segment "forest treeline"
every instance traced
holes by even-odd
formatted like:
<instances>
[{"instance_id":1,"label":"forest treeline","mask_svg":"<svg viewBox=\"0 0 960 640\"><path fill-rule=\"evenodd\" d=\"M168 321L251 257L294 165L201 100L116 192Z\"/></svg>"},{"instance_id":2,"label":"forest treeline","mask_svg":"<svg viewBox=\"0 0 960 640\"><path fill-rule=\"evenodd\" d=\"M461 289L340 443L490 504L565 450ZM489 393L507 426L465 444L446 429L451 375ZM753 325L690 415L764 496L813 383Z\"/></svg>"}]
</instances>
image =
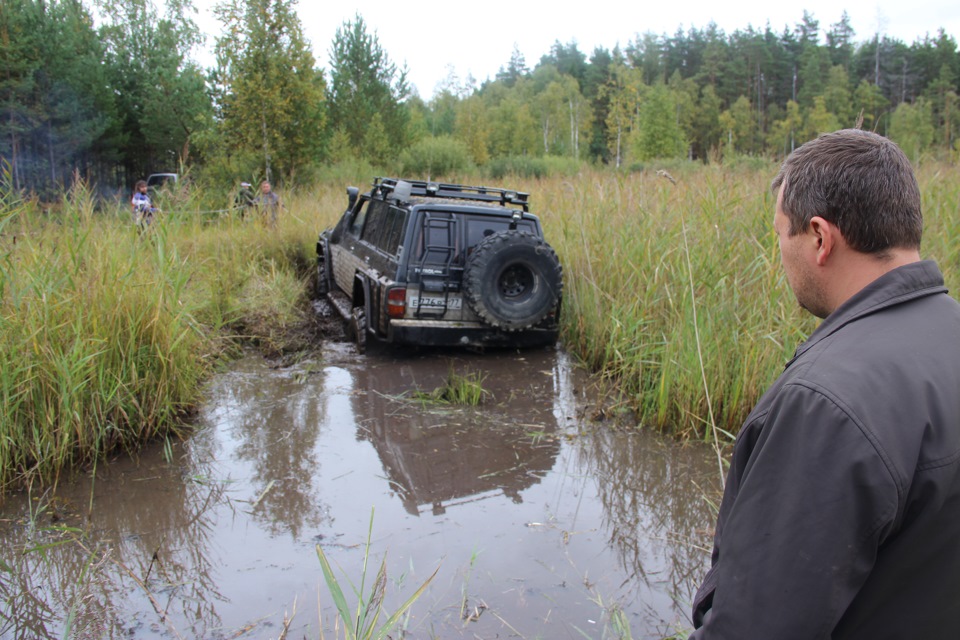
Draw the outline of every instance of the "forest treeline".
<instances>
[{"instance_id":1,"label":"forest treeline","mask_svg":"<svg viewBox=\"0 0 960 640\"><path fill-rule=\"evenodd\" d=\"M1 0L0 11L0 157L14 189L59 193L77 176L111 188L127 187L150 172L182 169L225 183L262 177L283 181L306 181L324 164L359 159L379 167L435 176L540 160L600 163L627 168L669 158L714 162L742 155L781 156L822 132L858 125L893 138L912 156L957 154L960 59L955 38L941 29L909 44L882 34L856 35L846 12L836 24L823 26L806 10L794 26L737 29L728 34L713 24L667 34L640 33L626 45L583 52L575 42L555 44L530 66L517 49L496 75L481 82L449 75L428 100L415 93L361 15L340 25L332 43L310 43L303 35L294 0L220 0L215 11L221 27L212 68L202 68L195 58L202 41L191 0L166 0L164 12L147 0L19 0ZM330 68L319 67L314 51L329 47Z\"/></svg>"}]
</instances>

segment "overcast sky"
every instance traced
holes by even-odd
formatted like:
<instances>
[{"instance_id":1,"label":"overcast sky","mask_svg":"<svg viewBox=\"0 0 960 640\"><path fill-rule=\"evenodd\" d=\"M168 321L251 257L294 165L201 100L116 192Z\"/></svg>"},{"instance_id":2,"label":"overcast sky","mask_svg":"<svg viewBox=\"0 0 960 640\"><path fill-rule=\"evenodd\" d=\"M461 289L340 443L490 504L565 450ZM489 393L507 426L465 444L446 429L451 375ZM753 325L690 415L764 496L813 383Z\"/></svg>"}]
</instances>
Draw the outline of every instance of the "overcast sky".
<instances>
[{"instance_id":1,"label":"overcast sky","mask_svg":"<svg viewBox=\"0 0 960 640\"><path fill-rule=\"evenodd\" d=\"M751 25L762 30L768 22L777 34L801 21L805 8L820 22L821 36L847 12L859 43L880 32L910 44L928 34L934 38L941 27L956 40L960 35L960 0L849 0L810 0L804 5L788 2L720 2L716 0L654 1L591 0L564 10L563 3L554 3L550 9L540 2L492 0L478 2L357 0L341 3L300 0L298 10L305 36L311 41L318 65L329 71L328 54L337 29L359 13L394 63L407 66L409 79L424 99L429 99L451 69L462 82L470 74L478 83L493 77L509 60L515 45L531 69L556 41L566 44L574 41L588 58L597 45L609 49L619 44L622 48L645 32L673 35L679 29L704 28L712 21L728 34ZM216 0L196 0L198 25L209 34L210 45L221 27L210 11ZM209 66L213 59L205 58L200 61Z\"/></svg>"}]
</instances>

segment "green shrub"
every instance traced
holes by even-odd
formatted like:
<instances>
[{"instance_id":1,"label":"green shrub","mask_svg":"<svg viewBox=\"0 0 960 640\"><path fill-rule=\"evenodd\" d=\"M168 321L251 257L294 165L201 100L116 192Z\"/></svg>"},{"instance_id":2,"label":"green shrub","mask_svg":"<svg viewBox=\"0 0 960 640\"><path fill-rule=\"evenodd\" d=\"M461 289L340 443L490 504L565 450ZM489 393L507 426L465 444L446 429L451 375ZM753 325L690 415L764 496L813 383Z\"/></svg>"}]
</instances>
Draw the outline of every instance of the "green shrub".
<instances>
[{"instance_id":1,"label":"green shrub","mask_svg":"<svg viewBox=\"0 0 960 640\"><path fill-rule=\"evenodd\" d=\"M486 166L486 172L491 179L498 180L508 177L537 178L546 177L549 173L547 162L542 158L538 158L527 156L511 156L492 159Z\"/></svg>"},{"instance_id":2,"label":"green shrub","mask_svg":"<svg viewBox=\"0 0 960 640\"><path fill-rule=\"evenodd\" d=\"M552 156L533 157L529 156L513 156L494 159L487 164L486 171L490 179L499 180L505 177L538 178L544 178L550 176L576 176L585 168L585 163L570 157Z\"/></svg>"},{"instance_id":3,"label":"green shrub","mask_svg":"<svg viewBox=\"0 0 960 640\"><path fill-rule=\"evenodd\" d=\"M400 156L400 162L404 175L431 178L442 176L450 176L467 171L472 167L469 150L464 143L449 136L437 136L423 139L406 149Z\"/></svg>"}]
</instances>

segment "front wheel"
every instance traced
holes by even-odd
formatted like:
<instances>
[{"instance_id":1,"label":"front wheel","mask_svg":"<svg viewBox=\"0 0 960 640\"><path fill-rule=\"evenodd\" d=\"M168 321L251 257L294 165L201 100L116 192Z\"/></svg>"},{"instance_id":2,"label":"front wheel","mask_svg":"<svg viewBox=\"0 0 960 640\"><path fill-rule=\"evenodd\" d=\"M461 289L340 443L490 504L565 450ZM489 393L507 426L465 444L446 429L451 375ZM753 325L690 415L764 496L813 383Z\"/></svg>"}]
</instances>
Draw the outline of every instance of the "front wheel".
<instances>
[{"instance_id":1,"label":"front wheel","mask_svg":"<svg viewBox=\"0 0 960 640\"><path fill-rule=\"evenodd\" d=\"M315 294L318 299L322 298L330 291L329 281L326 272L325 260L322 256L318 256L317 263L317 269L315 283Z\"/></svg>"}]
</instances>

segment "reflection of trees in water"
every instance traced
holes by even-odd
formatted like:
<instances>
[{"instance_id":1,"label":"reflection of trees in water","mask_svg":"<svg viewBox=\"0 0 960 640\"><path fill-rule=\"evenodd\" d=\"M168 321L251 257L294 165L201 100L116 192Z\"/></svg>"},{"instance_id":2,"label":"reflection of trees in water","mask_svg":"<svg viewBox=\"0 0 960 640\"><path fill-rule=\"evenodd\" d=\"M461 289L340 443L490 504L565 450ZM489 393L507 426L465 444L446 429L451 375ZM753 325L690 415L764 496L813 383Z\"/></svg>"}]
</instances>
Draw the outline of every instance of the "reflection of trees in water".
<instances>
[{"instance_id":1,"label":"reflection of trees in water","mask_svg":"<svg viewBox=\"0 0 960 640\"><path fill-rule=\"evenodd\" d=\"M628 434L601 429L580 440L579 454L591 477L595 477L604 510L603 529L609 533L609 543L616 551L630 583L652 586L650 582L665 583L673 597L689 598L692 586L701 578L707 556L701 546L713 524L713 516L707 507L705 491L709 491L714 481L709 475L709 465L704 465L696 449L682 449L641 433ZM657 575L651 579L647 567L657 569Z\"/></svg>"},{"instance_id":2,"label":"reflection of trees in water","mask_svg":"<svg viewBox=\"0 0 960 640\"><path fill-rule=\"evenodd\" d=\"M258 363L253 372L222 376L211 391L216 404L207 417L219 427L200 431L186 444L182 470L162 461L159 449L143 452L139 463L116 461L94 483L61 487L57 498L41 509L24 500L19 520L15 514L16 499L9 499L0 518L0 544L8 551L0 556L0 638L59 638L63 635L68 614L75 614L72 637L121 638L173 629L183 637L211 637L211 630L223 628L217 607L227 599L221 594L216 529L219 509L253 510L254 516L273 531L288 530L295 536L302 526L319 524L323 513L313 481L317 464L314 451L325 406L317 400L319 376L263 375ZM250 502L271 487L256 505L240 502L230 486L212 478L223 477L222 459L231 435L239 443L235 455L252 466ZM51 544L42 552L28 549ZM70 533L52 527L75 527Z\"/></svg>"},{"instance_id":3,"label":"reflection of trees in water","mask_svg":"<svg viewBox=\"0 0 960 640\"><path fill-rule=\"evenodd\" d=\"M211 508L225 501L222 485L185 484L171 469L158 465L158 470L168 472L163 491L155 491L156 483L135 481L124 484L122 503L116 495L108 495L102 501L95 497L91 515L76 514L69 501L59 499L29 516L24 507L23 524L0 527L0 545L9 550L0 592L4 597L0 612L0 636L22 638L62 638L68 615L74 615L72 637L124 638L143 625L161 624L161 613L146 619L131 619L123 612L149 610L147 588L157 608L176 620L179 633L221 627L215 604L225 600L218 590L215 567L208 557L211 545L208 515ZM114 489L107 483L97 488L95 496ZM121 538L112 537L113 532L129 532Z\"/></svg>"},{"instance_id":4,"label":"reflection of trees in water","mask_svg":"<svg viewBox=\"0 0 960 640\"><path fill-rule=\"evenodd\" d=\"M247 377L225 380L218 391L216 403L230 407L232 417L225 426L240 443L235 454L240 460L251 463L253 469L249 474L253 515L273 534L288 532L296 539L304 527L318 527L324 518L315 480L320 463L315 455L320 428L325 416L325 404L319 400L324 374L318 376L257 376L254 380ZM247 510L252 505L243 505Z\"/></svg>"}]
</instances>

